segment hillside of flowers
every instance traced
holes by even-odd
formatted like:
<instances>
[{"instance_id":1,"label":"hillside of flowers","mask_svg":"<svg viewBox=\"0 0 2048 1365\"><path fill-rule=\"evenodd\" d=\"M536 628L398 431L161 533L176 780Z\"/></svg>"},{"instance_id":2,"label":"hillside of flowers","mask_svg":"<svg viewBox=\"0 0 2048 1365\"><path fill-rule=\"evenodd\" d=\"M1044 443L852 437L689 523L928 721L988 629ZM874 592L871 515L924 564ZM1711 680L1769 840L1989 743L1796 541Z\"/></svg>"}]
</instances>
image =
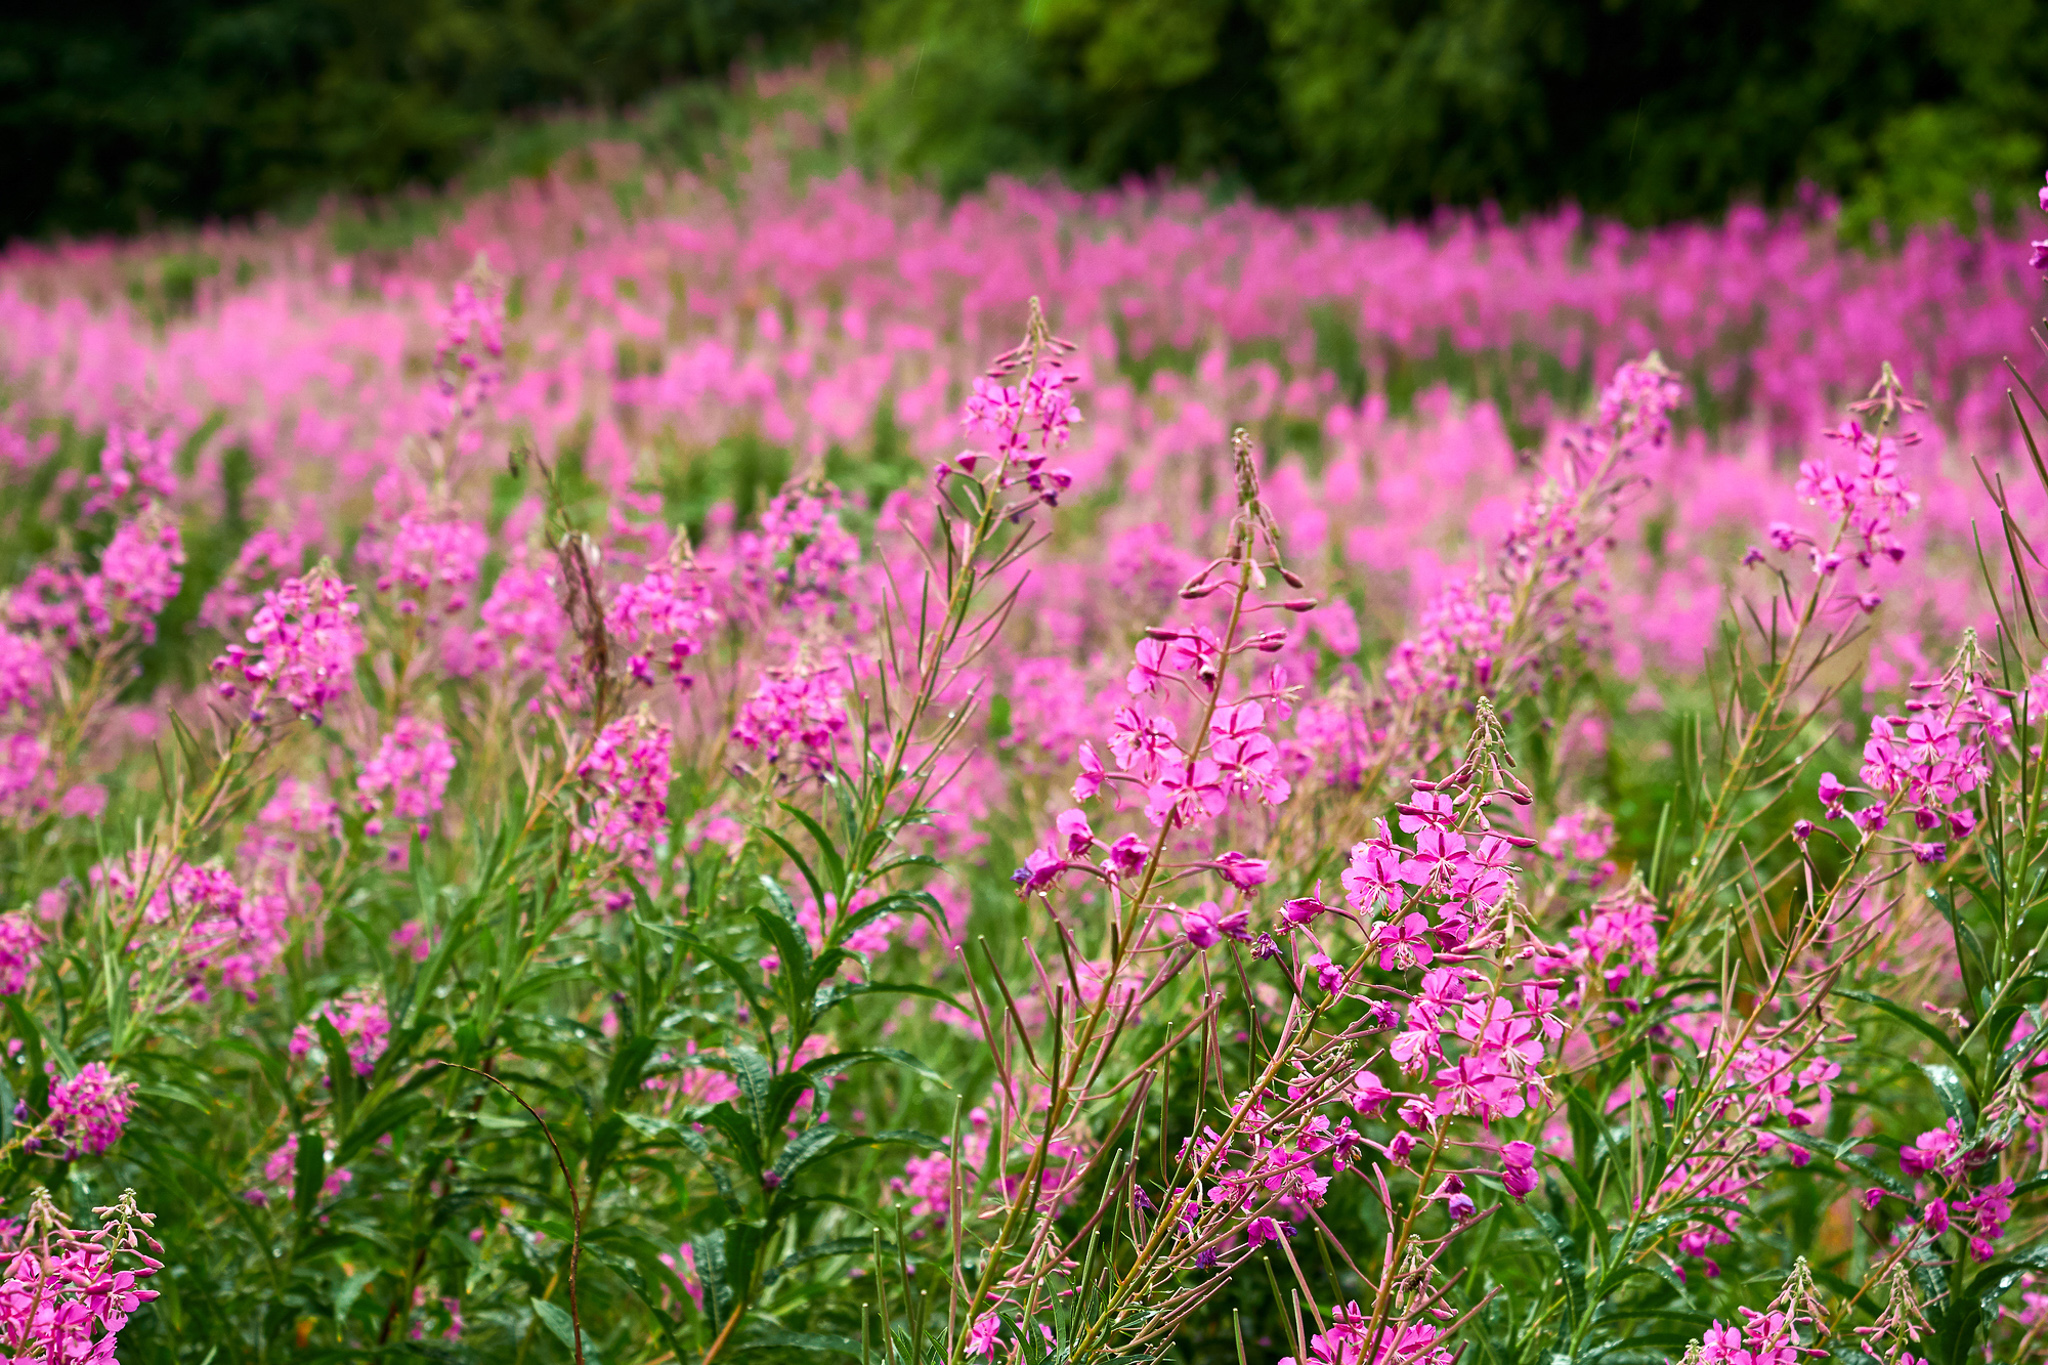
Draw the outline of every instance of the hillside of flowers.
<instances>
[{"instance_id":1,"label":"hillside of flowers","mask_svg":"<svg viewBox=\"0 0 2048 1365\"><path fill-rule=\"evenodd\" d=\"M468 200L412 244L343 254L326 222L8 251L0 267L0 1359L19 1362L1185 1362L1377 1365L2047 1360L2048 836L2040 752L2048 701L2048 483L2040 277L2023 242L1931 230L1867 252L1837 245L1829 206L1637 233L1571 214L1389 226L1362 212L1282 213L1149 186L1091 195L1009 183L951 205L912 186L793 174L790 145L766 137L721 173L681 174L602 145L541 179Z\"/></svg>"}]
</instances>

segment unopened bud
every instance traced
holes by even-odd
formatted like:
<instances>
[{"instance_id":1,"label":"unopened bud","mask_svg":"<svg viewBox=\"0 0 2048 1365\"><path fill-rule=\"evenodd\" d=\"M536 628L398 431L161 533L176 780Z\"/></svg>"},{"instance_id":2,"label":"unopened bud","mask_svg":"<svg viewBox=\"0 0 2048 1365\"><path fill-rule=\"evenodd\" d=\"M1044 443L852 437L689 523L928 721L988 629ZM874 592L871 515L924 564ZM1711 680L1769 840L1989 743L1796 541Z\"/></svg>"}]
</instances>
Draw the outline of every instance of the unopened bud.
<instances>
[{"instance_id":1,"label":"unopened bud","mask_svg":"<svg viewBox=\"0 0 2048 1365\"><path fill-rule=\"evenodd\" d=\"M1310 598L1301 598L1286 601L1276 604L1282 609L1290 612L1303 613L1314 610L1317 605L1316 599Z\"/></svg>"},{"instance_id":2,"label":"unopened bud","mask_svg":"<svg viewBox=\"0 0 2048 1365\"><path fill-rule=\"evenodd\" d=\"M1262 652L1273 653L1283 649L1288 638L1285 631L1272 631L1263 633L1248 642L1250 648Z\"/></svg>"},{"instance_id":3,"label":"unopened bud","mask_svg":"<svg viewBox=\"0 0 2048 1365\"><path fill-rule=\"evenodd\" d=\"M1278 571L1285 582L1291 587L1298 589L1305 588L1305 581L1302 577L1283 567L1279 567Z\"/></svg>"},{"instance_id":4,"label":"unopened bud","mask_svg":"<svg viewBox=\"0 0 2048 1365\"><path fill-rule=\"evenodd\" d=\"M1145 634L1147 638L1159 641L1171 642L1177 640L1181 637L1181 632L1173 628L1161 626L1147 627Z\"/></svg>"}]
</instances>

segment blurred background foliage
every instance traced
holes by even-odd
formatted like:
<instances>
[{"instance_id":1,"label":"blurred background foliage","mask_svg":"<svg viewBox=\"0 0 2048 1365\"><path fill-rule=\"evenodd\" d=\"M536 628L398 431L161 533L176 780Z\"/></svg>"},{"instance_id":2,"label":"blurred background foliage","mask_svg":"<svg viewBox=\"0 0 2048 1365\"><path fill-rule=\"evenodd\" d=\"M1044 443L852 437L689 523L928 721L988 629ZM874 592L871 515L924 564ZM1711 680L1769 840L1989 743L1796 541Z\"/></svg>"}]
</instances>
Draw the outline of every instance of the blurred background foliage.
<instances>
[{"instance_id":1,"label":"blurred background foliage","mask_svg":"<svg viewBox=\"0 0 2048 1365\"><path fill-rule=\"evenodd\" d=\"M0 236L78 234L303 207L332 192L361 195L541 169L561 140L531 135L534 112L654 118L666 131L716 125L732 66L795 63L825 45L869 56L855 132L870 168L912 171L960 193L1001 172L1057 173L1086 186L1165 171L1285 204L1367 202L1394 216L1492 202L1511 213L1568 201L1639 223L1715 214L1734 202L1784 203L1810 184L1843 199L1845 229L2010 214L2048 154L2048 0L151 0L15 0L0 13L0 129L13 175L0 207Z\"/></svg>"}]
</instances>

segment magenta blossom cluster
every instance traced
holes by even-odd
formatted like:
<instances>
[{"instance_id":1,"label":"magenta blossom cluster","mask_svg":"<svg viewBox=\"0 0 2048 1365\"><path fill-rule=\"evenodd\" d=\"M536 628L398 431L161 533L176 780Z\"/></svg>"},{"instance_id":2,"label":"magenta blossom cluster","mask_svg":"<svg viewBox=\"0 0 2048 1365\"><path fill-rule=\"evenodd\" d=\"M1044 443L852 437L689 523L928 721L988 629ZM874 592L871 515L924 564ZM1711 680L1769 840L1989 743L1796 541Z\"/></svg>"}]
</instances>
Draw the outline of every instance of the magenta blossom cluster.
<instances>
[{"instance_id":1,"label":"magenta blossom cluster","mask_svg":"<svg viewBox=\"0 0 2048 1365\"><path fill-rule=\"evenodd\" d=\"M162 1261L142 1250L142 1242L160 1254L163 1247L146 1231L155 1217L136 1208L133 1191L127 1191L117 1204L93 1210L103 1221L99 1231L88 1233L72 1230L39 1189L18 1243L0 1252L0 1358L21 1365L117 1365L118 1337L134 1313L158 1294L138 1284L163 1269Z\"/></svg>"},{"instance_id":2,"label":"magenta blossom cluster","mask_svg":"<svg viewBox=\"0 0 2048 1365\"><path fill-rule=\"evenodd\" d=\"M134 947L160 952L181 971L192 1002L203 1003L210 998L209 980L217 973L222 983L248 993L275 964L289 938L285 904L272 897L247 895L236 877L224 867L181 862L168 869L153 865L140 853L95 867L91 880L105 889L120 923L130 923L145 885L149 901L142 907Z\"/></svg>"},{"instance_id":3,"label":"magenta blossom cluster","mask_svg":"<svg viewBox=\"0 0 2048 1365\"><path fill-rule=\"evenodd\" d=\"M41 1131L50 1142L63 1147L65 1159L103 1153L119 1139L133 1113L136 1086L100 1062L90 1062L68 1077L53 1077L49 1091L49 1114Z\"/></svg>"},{"instance_id":4,"label":"magenta blossom cluster","mask_svg":"<svg viewBox=\"0 0 2048 1365\"><path fill-rule=\"evenodd\" d=\"M120 525L102 553L99 574L85 580L85 601L88 618L96 634L109 635L119 625L131 626L145 642L155 640L156 620L180 590L185 554L177 524L167 517L152 513Z\"/></svg>"},{"instance_id":5,"label":"magenta blossom cluster","mask_svg":"<svg viewBox=\"0 0 2048 1365\"><path fill-rule=\"evenodd\" d=\"M407 511L389 529L365 541L358 557L377 570L376 587L379 592L396 595L395 609L401 616L452 617L465 611L491 542L482 525L460 517L435 517Z\"/></svg>"},{"instance_id":6,"label":"magenta blossom cluster","mask_svg":"<svg viewBox=\"0 0 2048 1365\"><path fill-rule=\"evenodd\" d=\"M551 681L557 672L559 651L569 629L552 576L547 570L521 563L509 566L500 573L479 611L479 627L471 632L451 634L446 652L448 671L461 678L505 669L517 678L538 675Z\"/></svg>"},{"instance_id":7,"label":"magenta blossom cluster","mask_svg":"<svg viewBox=\"0 0 2048 1365\"><path fill-rule=\"evenodd\" d=\"M798 619L816 613L830 618L840 607L862 553L859 541L840 523L843 496L836 487L795 487L775 496L761 512L757 529L739 532L733 540L738 578L748 597Z\"/></svg>"},{"instance_id":8,"label":"magenta blossom cluster","mask_svg":"<svg viewBox=\"0 0 2048 1365\"><path fill-rule=\"evenodd\" d=\"M849 733L850 724L844 699L843 671L833 667L807 667L800 663L767 670L753 693L741 702L730 735L749 755L750 765L822 777L834 767L837 749Z\"/></svg>"},{"instance_id":9,"label":"magenta blossom cluster","mask_svg":"<svg viewBox=\"0 0 2048 1365\"><path fill-rule=\"evenodd\" d=\"M307 545L303 537L294 531L263 528L251 535L238 552L234 562L202 602L198 618L199 624L229 637L241 633L260 604L265 590L301 573Z\"/></svg>"},{"instance_id":10,"label":"magenta blossom cluster","mask_svg":"<svg viewBox=\"0 0 2048 1365\"><path fill-rule=\"evenodd\" d=\"M48 652L36 637L14 633L0 626L0 720L15 714L31 715L40 708L52 682L52 665Z\"/></svg>"},{"instance_id":11,"label":"magenta blossom cluster","mask_svg":"<svg viewBox=\"0 0 2048 1365\"><path fill-rule=\"evenodd\" d=\"M2029 262L2034 269L2048 271L2048 240L2035 240L2030 243L2031 252ZM2044 213L2048 213L2048 186L2037 191L2037 201L2040 208Z\"/></svg>"},{"instance_id":12,"label":"magenta blossom cluster","mask_svg":"<svg viewBox=\"0 0 2048 1365\"><path fill-rule=\"evenodd\" d=\"M1940 679L1916 681L1901 714L1875 717L1864 748L1859 787L1847 785L1831 772L1821 774L1816 791L1828 820L1848 818L1867 835L1878 835L1898 815L1911 814L1910 850L1922 864L1947 861L1949 839L1967 838L1977 826L1977 813L1965 802L1990 777L1992 749L2009 742L2010 716L1996 693L1965 662ZM1852 794L1868 799L1852 813L1847 803Z\"/></svg>"},{"instance_id":13,"label":"magenta blossom cluster","mask_svg":"<svg viewBox=\"0 0 2048 1365\"><path fill-rule=\"evenodd\" d=\"M1415 1322L1400 1326L1383 1325L1376 1334L1372 1333L1370 1316L1355 1302L1331 1308L1328 1331L1309 1335L1306 1358L1282 1357L1278 1365L1452 1365L1457 1355L1440 1336L1440 1329L1430 1322Z\"/></svg>"},{"instance_id":14,"label":"magenta blossom cluster","mask_svg":"<svg viewBox=\"0 0 2048 1365\"><path fill-rule=\"evenodd\" d=\"M171 503L177 492L175 462L181 434L169 425L153 434L145 427L132 422L114 421L108 425L98 472L87 475L84 482L89 495L80 510L83 516L92 517L103 511L134 513L153 503Z\"/></svg>"},{"instance_id":15,"label":"magenta blossom cluster","mask_svg":"<svg viewBox=\"0 0 2048 1365\"><path fill-rule=\"evenodd\" d=\"M1069 394L1078 377L1064 370L1056 358L1050 358L1015 385L1005 384L1000 361L996 372L975 378L963 423L966 432L983 437L989 451L965 450L936 468L941 482L954 473L978 478L982 461L993 459L1003 470L998 489L1020 484L1045 505L1053 506L1075 481L1066 468L1044 468L1051 453L1067 446L1073 424L1083 416Z\"/></svg>"},{"instance_id":16,"label":"magenta blossom cluster","mask_svg":"<svg viewBox=\"0 0 2048 1365\"><path fill-rule=\"evenodd\" d=\"M21 994L26 988L30 979L40 967L43 935L30 915L25 912L0 913L0 996Z\"/></svg>"},{"instance_id":17,"label":"magenta blossom cluster","mask_svg":"<svg viewBox=\"0 0 2048 1365\"><path fill-rule=\"evenodd\" d=\"M576 770L587 808L577 830L577 844L609 856L623 855L630 863L645 863L656 839L666 834L668 825L668 792L672 779L673 732L668 725L641 713L612 722L595 738Z\"/></svg>"},{"instance_id":18,"label":"magenta blossom cluster","mask_svg":"<svg viewBox=\"0 0 2048 1365\"><path fill-rule=\"evenodd\" d=\"M381 996L365 988L357 988L321 1006L320 1013L342 1038L353 1070L362 1078L371 1075L388 1042L390 1030L389 1015ZM316 1029L300 1024L294 1030L289 1048L290 1056L302 1059L319 1043Z\"/></svg>"},{"instance_id":19,"label":"magenta blossom cluster","mask_svg":"<svg viewBox=\"0 0 2048 1365\"><path fill-rule=\"evenodd\" d=\"M213 661L212 671L223 699L248 694L252 719L260 723L269 719L278 701L317 725L324 720L326 705L352 690L355 661L365 647L353 587L319 568L265 592L246 632L246 644L232 643Z\"/></svg>"},{"instance_id":20,"label":"magenta blossom cluster","mask_svg":"<svg viewBox=\"0 0 2048 1365\"><path fill-rule=\"evenodd\" d=\"M448 783L456 765L454 750L442 725L408 715L399 719L385 736L357 779L357 789L371 818L364 830L373 838L382 836L387 815L409 825L422 841L431 835L432 817L441 810Z\"/></svg>"},{"instance_id":21,"label":"magenta blossom cluster","mask_svg":"<svg viewBox=\"0 0 2048 1365\"><path fill-rule=\"evenodd\" d=\"M605 609L605 625L612 638L628 650L625 666L630 679L644 686L653 686L657 663L678 686L689 687L691 680L685 670L686 660L702 651L707 632L717 618L709 605L709 590L703 578L690 567L666 562L651 569L640 581L618 585Z\"/></svg>"},{"instance_id":22,"label":"magenta blossom cluster","mask_svg":"<svg viewBox=\"0 0 2048 1365\"><path fill-rule=\"evenodd\" d=\"M502 380L504 305L500 292L480 274L458 281L453 288L450 303L442 322L434 357L434 376L443 407L433 433L437 436L475 416L490 400Z\"/></svg>"}]
</instances>

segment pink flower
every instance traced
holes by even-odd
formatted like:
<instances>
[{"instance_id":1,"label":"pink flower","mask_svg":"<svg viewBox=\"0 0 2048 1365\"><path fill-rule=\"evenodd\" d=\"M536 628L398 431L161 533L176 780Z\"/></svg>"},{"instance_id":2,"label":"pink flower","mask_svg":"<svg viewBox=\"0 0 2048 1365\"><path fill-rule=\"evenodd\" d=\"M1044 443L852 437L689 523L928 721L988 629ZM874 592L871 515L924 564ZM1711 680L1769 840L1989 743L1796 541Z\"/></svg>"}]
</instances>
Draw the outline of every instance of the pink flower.
<instances>
[{"instance_id":1,"label":"pink flower","mask_svg":"<svg viewBox=\"0 0 2048 1365\"><path fill-rule=\"evenodd\" d=\"M21 994L40 965L40 950L43 944L43 936L28 913L18 911L0 914L0 996Z\"/></svg>"},{"instance_id":2,"label":"pink flower","mask_svg":"<svg viewBox=\"0 0 2048 1365\"><path fill-rule=\"evenodd\" d=\"M1902 1148L1899 1159L1902 1171L1909 1175L1919 1176L1944 1168L1960 1154L1963 1146L1958 1122L1950 1118L1945 1127L1926 1131L1917 1136L1912 1145Z\"/></svg>"},{"instance_id":3,"label":"pink flower","mask_svg":"<svg viewBox=\"0 0 2048 1365\"><path fill-rule=\"evenodd\" d=\"M399 615L452 615L468 609L469 590L479 577L483 559L490 549L488 536L481 524L457 518L439 519L408 511L392 527L368 537L359 554L363 561L379 569L377 592L396 594Z\"/></svg>"},{"instance_id":4,"label":"pink flower","mask_svg":"<svg viewBox=\"0 0 2048 1365\"><path fill-rule=\"evenodd\" d=\"M1133 833L1120 836L1110 847L1107 862L1118 877L1127 878L1133 877L1142 869L1148 853L1146 846Z\"/></svg>"},{"instance_id":5,"label":"pink flower","mask_svg":"<svg viewBox=\"0 0 2048 1365\"><path fill-rule=\"evenodd\" d=\"M1112 720L1112 728L1108 744L1121 770L1132 773L1139 781L1149 784L1158 779L1163 759L1169 756L1179 758L1174 745L1176 730L1171 721L1162 717L1147 717L1127 705L1118 708Z\"/></svg>"},{"instance_id":6,"label":"pink flower","mask_svg":"<svg viewBox=\"0 0 2048 1365\"><path fill-rule=\"evenodd\" d=\"M1519 1202L1535 1189L1538 1183L1534 1168L1535 1147L1526 1141L1516 1140L1503 1144L1501 1154L1503 1163L1502 1180L1507 1192Z\"/></svg>"},{"instance_id":7,"label":"pink flower","mask_svg":"<svg viewBox=\"0 0 2048 1365\"><path fill-rule=\"evenodd\" d=\"M841 669L794 666L767 670L754 693L741 705L731 737L771 767L786 767L821 777L833 767L838 744L848 731Z\"/></svg>"},{"instance_id":8,"label":"pink flower","mask_svg":"<svg viewBox=\"0 0 2048 1365\"><path fill-rule=\"evenodd\" d=\"M176 523L153 514L137 521L123 522L103 552L97 581L103 585L103 594L94 591L88 579L87 606L98 633L105 634L117 623L136 625L145 641L155 640L156 620L180 590L185 555Z\"/></svg>"},{"instance_id":9,"label":"pink flower","mask_svg":"<svg viewBox=\"0 0 2048 1365\"><path fill-rule=\"evenodd\" d=\"M266 721L273 698L280 698L298 714L321 724L326 705L349 691L356 659L364 645L357 618L361 609L351 598L355 589L317 568L301 578L287 580L266 594L245 635L250 647L232 643L211 665L222 696L231 698L246 690L250 697L252 720Z\"/></svg>"},{"instance_id":10,"label":"pink flower","mask_svg":"<svg viewBox=\"0 0 2048 1365\"><path fill-rule=\"evenodd\" d=\"M1069 809L1056 816L1055 830L1060 840L1064 842L1067 857L1077 858L1088 853L1094 845L1094 835L1085 814L1077 809Z\"/></svg>"},{"instance_id":11,"label":"pink flower","mask_svg":"<svg viewBox=\"0 0 2048 1365\"><path fill-rule=\"evenodd\" d=\"M1392 1097L1392 1092L1383 1085L1376 1074L1368 1069L1361 1068L1353 1078L1345 1098L1358 1113L1366 1115L1375 1115L1383 1104Z\"/></svg>"},{"instance_id":12,"label":"pink flower","mask_svg":"<svg viewBox=\"0 0 2048 1365\"><path fill-rule=\"evenodd\" d=\"M1282 919L1291 925L1306 925L1330 909L1315 896L1287 900L1282 910Z\"/></svg>"},{"instance_id":13,"label":"pink flower","mask_svg":"<svg viewBox=\"0 0 2048 1365\"><path fill-rule=\"evenodd\" d=\"M685 660L701 651L705 634L717 618L708 606L708 587L701 576L686 569L663 565L650 570L640 582L618 585L605 611L605 625L612 636L630 649L625 663L629 677L644 685L653 685L656 662L680 685L688 686L690 680L684 671Z\"/></svg>"},{"instance_id":14,"label":"pink flower","mask_svg":"<svg viewBox=\"0 0 2048 1365\"><path fill-rule=\"evenodd\" d=\"M1316 981L1320 989L1327 993L1335 993L1341 990L1345 981L1345 972L1325 954L1319 952L1306 959L1305 965Z\"/></svg>"},{"instance_id":15,"label":"pink flower","mask_svg":"<svg viewBox=\"0 0 2048 1365\"><path fill-rule=\"evenodd\" d=\"M261 529L244 542L232 566L202 602L198 617L199 624L231 637L246 629L250 616L260 603L262 589L301 572L306 547L303 539L295 533Z\"/></svg>"},{"instance_id":16,"label":"pink flower","mask_svg":"<svg viewBox=\"0 0 2048 1365\"><path fill-rule=\"evenodd\" d=\"M1020 894L1032 894L1043 890L1052 885L1070 864L1051 849L1039 848L1028 854L1023 865L1013 872L1011 879L1020 889Z\"/></svg>"},{"instance_id":17,"label":"pink flower","mask_svg":"<svg viewBox=\"0 0 2048 1365\"><path fill-rule=\"evenodd\" d=\"M34 638L0 629L0 718L16 711L31 715L39 709L52 680L52 665L44 646Z\"/></svg>"},{"instance_id":18,"label":"pink flower","mask_svg":"<svg viewBox=\"0 0 2048 1365\"><path fill-rule=\"evenodd\" d=\"M366 808L378 814L367 831L374 837L381 832L384 811L415 827L423 840L430 831L429 819L443 807L443 797L457 761L446 733L440 724L402 716L380 743L377 753L366 763L357 783Z\"/></svg>"},{"instance_id":19,"label":"pink flower","mask_svg":"<svg viewBox=\"0 0 2048 1365\"><path fill-rule=\"evenodd\" d=\"M587 797L586 816L576 830L576 844L637 863L646 859L656 837L667 830L673 736L669 726L642 714L613 721L599 734L575 772Z\"/></svg>"},{"instance_id":20,"label":"pink flower","mask_svg":"<svg viewBox=\"0 0 2048 1365\"><path fill-rule=\"evenodd\" d=\"M1106 778L1106 773L1092 745L1084 740L1078 747L1077 759L1080 772L1072 788L1072 797L1077 801L1086 801L1098 794Z\"/></svg>"},{"instance_id":21,"label":"pink flower","mask_svg":"<svg viewBox=\"0 0 2048 1365\"><path fill-rule=\"evenodd\" d=\"M1270 877L1270 864L1265 860L1252 858L1234 851L1227 851L1218 855L1213 863L1213 867L1229 884L1242 890L1249 890L1264 884Z\"/></svg>"},{"instance_id":22,"label":"pink flower","mask_svg":"<svg viewBox=\"0 0 2048 1365\"><path fill-rule=\"evenodd\" d=\"M1246 1237L1250 1246L1255 1247L1269 1241L1278 1241L1293 1235L1293 1228L1280 1223L1273 1217L1264 1215L1251 1219L1246 1226Z\"/></svg>"},{"instance_id":23,"label":"pink flower","mask_svg":"<svg viewBox=\"0 0 2048 1365\"><path fill-rule=\"evenodd\" d=\"M1241 908L1226 913L1215 901L1205 901L1182 916L1184 934L1189 943L1198 948L1207 949L1227 938L1250 942L1248 928L1249 912Z\"/></svg>"},{"instance_id":24,"label":"pink flower","mask_svg":"<svg viewBox=\"0 0 2048 1365\"><path fill-rule=\"evenodd\" d=\"M1428 936L1429 924L1425 916L1419 913L1411 912L1397 922L1389 922L1381 926L1375 940L1381 947L1379 963L1382 970L1408 970L1417 965L1428 965L1434 960L1434 952Z\"/></svg>"},{"instance_id":25,"label":"pink flower","mask_svg":"<svg viewBox=\"0 0 2048 1365\"><path fill-rule=\"evenodd\" d=\"M68 1146L68 1157L102 1154L118 1140L133 1111L135 1086L99 1062L87 1063L74 1076L52 1080L49 1093L49 1132L53 1139Z\"/></svg>"},{"instance_id":26,"label":"pink flower","mask_svg":"<svg viewBox=\"0 0 2048 1365\"><path fill-rule=\"evenodd\" d=\"M981 1315L970 1327L966 1345L966 1353L988 1359L992 1359L996 1350L997 1340L1002 1324L1000 1316L997 1312L988 1312Z\"/></svg>"}]
</instances>

